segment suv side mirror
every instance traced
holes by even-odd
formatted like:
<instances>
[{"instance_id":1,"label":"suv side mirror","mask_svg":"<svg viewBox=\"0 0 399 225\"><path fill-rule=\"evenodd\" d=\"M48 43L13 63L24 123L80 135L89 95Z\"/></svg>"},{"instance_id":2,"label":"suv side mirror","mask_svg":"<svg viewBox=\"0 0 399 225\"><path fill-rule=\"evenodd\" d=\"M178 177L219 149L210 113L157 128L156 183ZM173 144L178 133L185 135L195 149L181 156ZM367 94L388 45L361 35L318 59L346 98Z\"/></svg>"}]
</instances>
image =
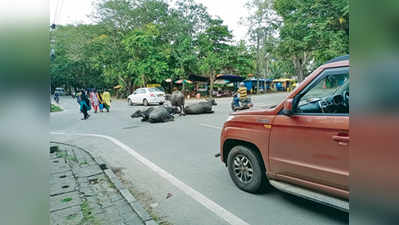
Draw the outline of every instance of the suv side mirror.
<instances>
[{"instance_id":1,"label":"suv side mirror","mask_svg":"<svg viewBox=\"0 0 399 225\"><path fill-rule=\"evenodd\" d=\"M286 100L285 100L283 104L283 114L289 116L293 114L293 99L291 98Z\"/></svg>"}]
</instances>

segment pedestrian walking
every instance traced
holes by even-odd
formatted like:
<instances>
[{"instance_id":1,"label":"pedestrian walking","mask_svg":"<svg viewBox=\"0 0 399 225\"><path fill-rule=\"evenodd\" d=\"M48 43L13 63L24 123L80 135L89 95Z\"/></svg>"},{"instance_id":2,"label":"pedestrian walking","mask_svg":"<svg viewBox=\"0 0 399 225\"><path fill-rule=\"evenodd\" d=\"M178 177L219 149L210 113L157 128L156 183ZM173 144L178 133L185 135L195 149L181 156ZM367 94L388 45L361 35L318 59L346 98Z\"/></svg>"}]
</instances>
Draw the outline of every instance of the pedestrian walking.
<instances>
[{"instance_id":1,"label":"pedestrian walking","mask_svg":"<svg viewBox=\"0 0 399 225\"><path fill-rule=\"evenodd\" d=\"M80 96L80 110L83 114L83 116L82 120L84 120L88 119L90 115L89 116L88 112L90 109L90 102L86 94L82 91L81 95Z\"/></svg>"},{"instance_id":2,"label":"pedestrian walking","mask_svg":"<svg viewBox=\"0 0 399 225\"><path fill-rule=\"evenodd\" d=\"M83 94L84 92L85 91L81 90L77 92L76 95L76 100L78 104L80 104L82 92Z\"/></svg>"},{"instance_id":3,"label":"pedestrian walking","mask_svg":"<svg viewBox=\"0 0 399 225\"><path fill-rule=\"evenodd\" d=\"M104 107L107 111L108 113L109 111L111 106L111 102L112 102L110 93L106 90L105 90L102 95L103 103Z\"/></svg>"},{"instance_id":4,"label":"pedestrian walking","mask_svg":"<svg viewBox=\"0 0 399 225\"><path fill-rule=\"evenodd\" d=\"M98 99L96 92L96 91L94 88L90 93L90 99L94 113L97 113L98 109L99 102Z\"/></svg>"},{"instance_id":5,"label":"pedestrian walking","mask_svg":"<svg viewBox=\"0 0 399 225\"><path fill-rule=\"evenodd\" d=\"M103 112L104 104L103 106L104 102L102 96L101 90L95 94L97 94L97 97L99 101L99 108L100 112Z\"/></svg>"},{"instance_id":6,"label":"pedestrian walking","mask_svg":"<svg viewBox=\"0 0 399 225\"><path fill-rule=\"evenodd\" d=\"M59 101L59 93L57 92L55 92L54 96L54 100L58 105Z\"/></svg>"}]
</instances>

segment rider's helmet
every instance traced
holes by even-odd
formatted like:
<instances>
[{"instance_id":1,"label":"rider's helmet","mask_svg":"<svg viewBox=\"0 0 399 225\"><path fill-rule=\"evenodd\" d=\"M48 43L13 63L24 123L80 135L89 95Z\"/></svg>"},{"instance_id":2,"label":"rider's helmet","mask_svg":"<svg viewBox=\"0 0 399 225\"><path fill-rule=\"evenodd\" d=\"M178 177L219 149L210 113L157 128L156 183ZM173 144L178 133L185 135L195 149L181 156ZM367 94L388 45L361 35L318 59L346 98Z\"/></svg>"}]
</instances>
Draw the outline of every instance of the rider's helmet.
<instances>
[{"instance_id":1,"label":"rider's helmet","mask_svg":"<svg viewBox=\"0 0 399 225\"><path fill-rule=\"evenodd\" d=\"M239 86L240 84L240 87L245 87L245 86L244 82L240 82Z\"/></svg>"}]
</instances>

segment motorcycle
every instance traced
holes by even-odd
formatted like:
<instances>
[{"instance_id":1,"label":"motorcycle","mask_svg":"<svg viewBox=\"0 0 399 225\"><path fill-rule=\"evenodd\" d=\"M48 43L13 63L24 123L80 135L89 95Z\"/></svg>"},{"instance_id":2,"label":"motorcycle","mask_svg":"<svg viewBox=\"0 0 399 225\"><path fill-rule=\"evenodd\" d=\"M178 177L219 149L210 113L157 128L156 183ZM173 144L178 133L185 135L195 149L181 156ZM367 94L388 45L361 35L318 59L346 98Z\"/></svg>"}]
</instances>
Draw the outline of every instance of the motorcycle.
<instances>
[{"instance_id":1,"label":"motorcycle","mask_svg":"<svg viewBox=\"0 0 399 225\"><path fill-rule=\"evenodd\" d=\"M235 97L234 95L233 100L231 104L231 107L233 111L237 111L242 110L249 109L254 106L252 102L250 97L249 99L249 97L243 100L239 100L239 105L236 104L234 100L235 100L236 96Z\"/></svg>"}]
</instances>

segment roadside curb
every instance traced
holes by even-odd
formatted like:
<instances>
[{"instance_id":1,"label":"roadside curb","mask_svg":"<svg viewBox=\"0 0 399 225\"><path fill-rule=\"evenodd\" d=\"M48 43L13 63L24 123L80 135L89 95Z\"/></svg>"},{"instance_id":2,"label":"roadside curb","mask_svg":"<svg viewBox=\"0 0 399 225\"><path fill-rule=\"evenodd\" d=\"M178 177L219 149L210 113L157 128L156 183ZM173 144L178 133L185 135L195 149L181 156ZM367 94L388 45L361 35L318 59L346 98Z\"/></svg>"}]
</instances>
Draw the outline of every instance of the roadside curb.
<instances>
[{"instance_id":1,"label":"roadside curb","mask_svg":"<svg viewBox=\"0 0 399 225\"><path fill-rule=\"evenodd\" d=\"M102 157L98 155L94 155L89 152L81 147L72 144L68 144L61 142L54 141L50 141L50 143L67 145L72 147L77 148L85 152L90 155L103 171L110 181L122 196L128 204L144 223L146 225L157 225L159 224L155 221L153 219L137 200L121 182L111 169L109 169Z\"/></svg>"}]
</instances>

